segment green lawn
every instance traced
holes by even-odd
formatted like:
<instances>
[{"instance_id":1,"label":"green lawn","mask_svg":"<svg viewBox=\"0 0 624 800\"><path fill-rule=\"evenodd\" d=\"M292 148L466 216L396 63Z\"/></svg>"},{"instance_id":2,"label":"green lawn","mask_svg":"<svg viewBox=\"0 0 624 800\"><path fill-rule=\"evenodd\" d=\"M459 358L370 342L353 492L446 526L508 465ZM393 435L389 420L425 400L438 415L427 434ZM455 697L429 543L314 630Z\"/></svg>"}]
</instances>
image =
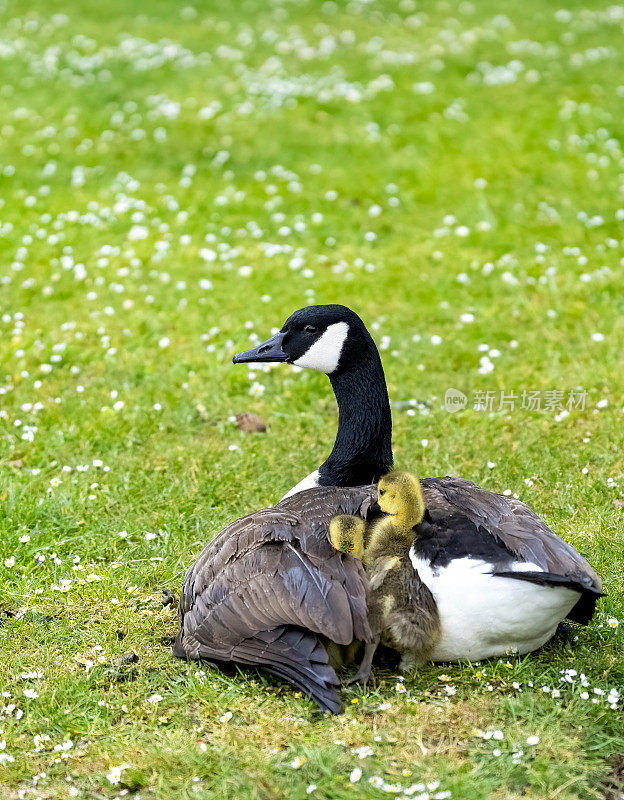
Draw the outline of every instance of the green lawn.
<instances>
[{"instance_id":1,"label":"green lawn","mask_svg":"<svg viewBox=\"0 0 624 800\"><path fill-rule=\"evenodd\" d=\"M5 798L254 798L446 798L617 798L614 775L624 771L623 415L624 395L624 8L603 0L524 0L205 1L189 7L167 0L0 0L0 688L0 797ZM381 346L394 412L396 462L418 474L464 476L491 490L517 493L593 563L609 592L588 629L566 624L545 648L525 657L471 664L428 665L411 681L379 670L376 688L345 690L345 714L328 719L289 686L256 674L226 674L173 659L166 639L176 632L175 605L161 605L163 588L178 596L185 570L212 536L229 521L275 501L328 454L337 422L326 376L287 368L233 367L230 358L308 302L342 302L360 312ZM270 427L265 435L238 431L231 415L258 412ZM442 399L451 386L470 397L466 410L450 415ZM489 390L492 410L473 410L473 400ZM561 413L574 389L585 406ZM538 392L542 410L532 409L524 392ZM119 665L114 660L131 650L139 662Z\"/></svg>"}]
</instances>

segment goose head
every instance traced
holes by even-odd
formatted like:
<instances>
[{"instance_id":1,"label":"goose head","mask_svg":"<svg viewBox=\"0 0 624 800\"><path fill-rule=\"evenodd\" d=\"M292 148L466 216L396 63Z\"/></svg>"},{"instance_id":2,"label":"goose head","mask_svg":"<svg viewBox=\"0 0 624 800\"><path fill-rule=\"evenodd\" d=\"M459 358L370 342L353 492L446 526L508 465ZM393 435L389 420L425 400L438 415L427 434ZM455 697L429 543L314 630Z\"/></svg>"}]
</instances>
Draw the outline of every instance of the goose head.
<instances>
[{"instance_id":1,"label":"goose head","mask_svg":"<svg viewBox=\"0 0 624 800\"><path fill-rule=\"evenodd\" d=\"M363 519L359 517L343 514L335 517L330 521L329 532L330 541L335 549L361 560L364 555L364 547L365 523Z\"/></svg>"},{"instance_id":2,"label":"goose head","mask_svg":"<svg viewBox=\"0 0 624 800\"><path fill-rule=\"evenodd\" d=\"M378 485L378 503L383 512L393 517L395 522L402 528L409 530L422 521L425 509L420 483L416 477L405 471L396 470L380 478Z\"/></svg>"},{"instance_id":3,"label":"goose head","mask_svg":"<svg viewBox=\"0 0 624 800\"><path fill-rule=\"evenodd\" d=\"M337 435L331 454L315 473L295 487L289 494L314 486L355 486L374 483L392 467L391 435L392 425L390 408L383 369L377 348L365 325L357 314L343 305L312 305L294 312L275 335L259 345L234 356L233 363L268 362L283 362L324 372L328 376L338 403L339 419Z\"/></svg>"},{"instance_id":4,"label":"goose head","mask_svg":"<svg viewBox=\"0 0 624 800\"><path fill-rule=\"evenodd\" d=\"M372 350L377 350L362 320L350 309L341 305L317 305L306 307L294 312L275 335L259 345L234 356L233 363L262 362L283 362L313 369L331 375L336 375L358 364Z\"/></svg>"}]
</instances>

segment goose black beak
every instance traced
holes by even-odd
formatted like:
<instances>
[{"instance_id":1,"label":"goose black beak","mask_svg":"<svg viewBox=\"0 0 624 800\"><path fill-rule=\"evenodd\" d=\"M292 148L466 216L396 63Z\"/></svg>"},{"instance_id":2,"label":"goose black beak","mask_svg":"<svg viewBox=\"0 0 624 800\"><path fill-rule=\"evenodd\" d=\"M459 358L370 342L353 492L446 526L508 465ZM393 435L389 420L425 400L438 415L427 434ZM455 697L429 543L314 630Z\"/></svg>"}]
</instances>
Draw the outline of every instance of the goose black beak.
<instances>
[{"instance_id":1,"label":"goose black beak","mask_svg":"<svg viewBox=\"0 0 624 800\"><path fill-rule=\"evenodd\" d=\"M256 347L235 355L233 358L233 364L253 362L286 362L289 358L282 348L282 344L284 337L284 333L279 332L272 337Z\"/></svg>"}]
</instances>

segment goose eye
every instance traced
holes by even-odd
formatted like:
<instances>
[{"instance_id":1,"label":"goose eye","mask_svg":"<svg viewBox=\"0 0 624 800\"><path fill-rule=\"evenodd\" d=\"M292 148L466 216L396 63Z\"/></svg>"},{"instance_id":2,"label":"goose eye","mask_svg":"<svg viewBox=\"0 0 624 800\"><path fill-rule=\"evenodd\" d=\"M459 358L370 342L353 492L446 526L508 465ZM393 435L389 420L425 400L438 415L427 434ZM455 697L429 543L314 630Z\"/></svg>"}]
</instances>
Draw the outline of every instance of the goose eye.
<instances>
[{"instance_id":1,"label":"goose eye","mask_svg":"<svg viewBox=\"0 0 624 800\"><path fill-rule=\"evenodd\" d=\"M379 495L382 496L385 494L385 490L379 489L378 492Z\"/></svg>"},{"instance_id":2,"label":"goose eye","mask_svg":"<svg viewBox=\"0 0 624 800\"><path fill-rule=\"evenodd\" d=\"M311 325L306 325L303 330L307 333L311 333L312 334L317 332L317 328L315 326Z\"/></svg>"}]
</instances>

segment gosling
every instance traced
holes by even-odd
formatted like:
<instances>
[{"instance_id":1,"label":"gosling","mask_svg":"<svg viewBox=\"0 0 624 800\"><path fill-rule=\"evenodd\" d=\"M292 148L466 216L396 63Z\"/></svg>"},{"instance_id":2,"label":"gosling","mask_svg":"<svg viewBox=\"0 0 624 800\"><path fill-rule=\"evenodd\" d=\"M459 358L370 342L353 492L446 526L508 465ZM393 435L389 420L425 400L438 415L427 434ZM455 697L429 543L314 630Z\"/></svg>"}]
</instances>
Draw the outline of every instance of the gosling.
<instances>
[{"instance_id":1,"label":"gosling","mask_svg":"<svg viewBox=\"0 0 624 800\"><path fill-rule=\"evenodd\" d=\"M373 657L380 642L401 652L400 669L408 673L424 661L439 639L440 633L440 622L436 604L432 594L419 578L409 561L409 550L417 534L413 528L423 520L425 507L419 480L406 471L393 471L379 480L378 487L378 503L385 515L368 526L361 518L344 515L334 517L330 524L330 541L336 549L362 560L369 578L370 588L368 607L373 640L365 645L364 655L357 674L346 683L366 683L373 677L372 668Z\"/></svg>"}]
</instances>

